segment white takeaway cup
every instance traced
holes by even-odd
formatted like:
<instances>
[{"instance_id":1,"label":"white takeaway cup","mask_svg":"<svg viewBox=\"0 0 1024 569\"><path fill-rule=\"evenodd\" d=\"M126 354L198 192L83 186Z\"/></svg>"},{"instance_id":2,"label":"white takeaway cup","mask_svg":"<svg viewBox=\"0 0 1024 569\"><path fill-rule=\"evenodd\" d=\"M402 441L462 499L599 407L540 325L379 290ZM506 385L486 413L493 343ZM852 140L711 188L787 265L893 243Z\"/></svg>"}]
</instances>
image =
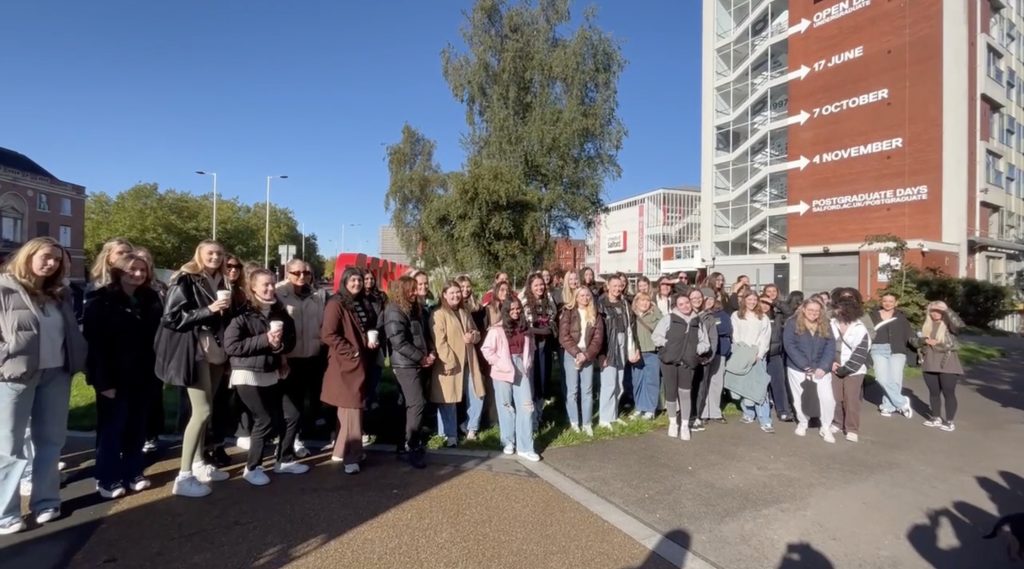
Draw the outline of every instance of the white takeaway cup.
<instances>
[{"instance_id":1,"label":"white takeaway cup","mask_svg":"<svg viewBox=\"0 0 1024 569\"><path fill-rule=\"evenodd\" d=\"M230 300L232 295L231 291L227 290L218 290L216 293L217 299L218 301L225 300Z\"/></svg>"},{"instance_id":2,"label":"white takeaway cup","mask_svg":"<svg viewBox=\"0 0 1024 569\"><path fill-rule=\"evenodd\" d=\"M372 344L376 344L378 342L379 330L370 330L367 332L368 342Z\"/></svg>"},{"instance_id":3,"label":"white takeaway cup","mask_svg":"<svg viewBox=\"0 0 1024 569\"><path fill-rule=\"evenodd\" d=\"M275 320L270 322L270 331L275 333L283 330L284 322L279 320Z\"/></svg>"}]
</instances>

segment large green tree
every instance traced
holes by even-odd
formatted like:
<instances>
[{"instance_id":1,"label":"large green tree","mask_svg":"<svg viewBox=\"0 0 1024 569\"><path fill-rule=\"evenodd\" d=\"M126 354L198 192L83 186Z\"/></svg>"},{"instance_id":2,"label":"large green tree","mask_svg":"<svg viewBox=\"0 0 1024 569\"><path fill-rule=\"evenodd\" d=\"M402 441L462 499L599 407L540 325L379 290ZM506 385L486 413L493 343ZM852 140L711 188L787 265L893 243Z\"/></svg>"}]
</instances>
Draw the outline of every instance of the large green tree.
<instances>
[{"instance_id":1,"label":"large green tree","mask_svg":"<svg viewBox=\"0 0 1024 569\"><path fill-rule=\"evenodd\" d=\"M461 28L466 50L449 45L442 53L443 74L455 97L465 105L468 131L462 142L467 155L464 172L444 175L433 161L434 143L406 124L401 141L388 149L392 181L386 200L393 222L410 245L421 249L426 263L454 263L465 269L493 270L499 268L516 271L539 266L550 247L552 236L567 235L572 227L589 227L603 206L603 183L620 175L617 159L626 131L617 114L617 81L625 64L618 43L596 25L594 10L587 10L580 25L571 30L570 0L542 0L513 3L503 0L478 0Z\"/></svg>"},{"instance_id":2,"label":"large green tree","mask_svg":"<svg viewBox=\"0 0 1024 569\"><path fill-rule=\"evenodd\" d=\"M156 183L139 184L114 196L103 193L91 194L87 199L85 217L86 251L91 260L100 250L104 242L115 237L125 238L135 244L150 248L158 267L175 269L191 258L197 243L210 237L212 226L212 194L198 195L172 190L161 190ZM263 262L266 203L244 204L237 199L218 198L218 239L229 251L243 259ZM280 244L294 244L298 255L302 248L302 236L293 214L289 209L270 204L270 220L271 264L279 260L276 247ZM306 257L319 275L323 269L323 262L319 253L316 235L306 235Z\"/></svg>"}]
</instances>

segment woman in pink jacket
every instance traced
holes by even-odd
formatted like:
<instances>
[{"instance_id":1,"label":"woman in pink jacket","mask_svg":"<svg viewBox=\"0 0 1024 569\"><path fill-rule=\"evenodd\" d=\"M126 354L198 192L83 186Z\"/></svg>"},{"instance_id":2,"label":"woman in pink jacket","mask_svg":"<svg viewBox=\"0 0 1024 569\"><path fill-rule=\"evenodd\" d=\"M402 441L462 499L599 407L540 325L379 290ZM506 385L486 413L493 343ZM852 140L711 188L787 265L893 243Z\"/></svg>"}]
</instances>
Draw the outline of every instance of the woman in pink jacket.
<instances>
[{"instance_id":1,"label":"woman in pink jacket","mask_svg":"<svg viewBox=\"0 0 1024 569\"><path fill-rule=\"evenodd\" d=\"M490 327L481 349L484 358L490 363L498 414L500 432L505 454L516 454L523 459L535 462L540 460L540 456L534 451L533 436L533 420L534 406L531 381L533 341L523 314L522 301L511 295L501 303L501 320Z\"/></svg>"}]
</instances>

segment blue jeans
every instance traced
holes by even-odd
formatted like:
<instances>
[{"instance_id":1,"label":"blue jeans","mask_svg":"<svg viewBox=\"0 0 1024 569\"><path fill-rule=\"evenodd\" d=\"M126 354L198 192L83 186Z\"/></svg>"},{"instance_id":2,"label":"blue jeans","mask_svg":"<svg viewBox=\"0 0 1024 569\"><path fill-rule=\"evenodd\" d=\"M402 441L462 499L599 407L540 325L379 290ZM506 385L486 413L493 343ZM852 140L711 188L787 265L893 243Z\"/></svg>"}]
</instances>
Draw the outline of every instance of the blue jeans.
<instances>
[{"instance_id":1,"label":"blue jeans","mask_svg":"<svg viewBox=\"0 0 1024 569\"><path fill-rule=\"evenodd\" d=\"M893 354L889 344L876 344L871 346L870 352L873 362L876 380L884 391L882 402L880 406L880 411L889 412L904 408L908 403L908 399L902 393L903 378L904 368L906 364L906 354Z\"/></svg>"},{"instance_id":2,"label":"blue jeans","mask_svg":"<svg viewBox=\"0 0 1024 569\"><path fill-rule=\"evenodd\" d=\"M600 381L599 404L599 423L611 423L618 418L618 410L619 402L622 392L625 372L625 368L619 369L612 366L609 366L601 370Z\"/></svg>"},{"instance_id":3,"label":"blue jeans","mask_svg":"<svg viewBox=\"0 0 1024 569\"><path fill-rule=\"evenodd\" d=\"M60 478L58 464L66 436L71 380L67 372L58 367L34 372L21 380L0 382L0 504L4 505L0 517L0 524L6 524L21 517L19 483L27 464L24 454L24 437L30 422L34 449L32 491L29 510L36 513L46 509L60 507Z\"/></svg>"},{"instance_id":4,"label":"blue jeans","mask_svg":"<svg viewBox=\"0 0 1024 569\"><path fill-rule=\"evenodd\" d=\"M97 441L95 477L98 483L106 486L121 482L127 484L144 473L144 461L142 447L145 442L149 392L146 388L134 387L118 389L114 398L108 398L97 391L96 396L97 422Z\"/></svg>"},{"instance_id":5,"label":"blue jeans","mask_svg":"<svg viewBox=\"0 0 1024 569\"><path fill-rule=\"evenodd\" d=\"M534 452L533 435L533 422L534 406L531 380L524 372L521 356L515 355L512 360L516 370L514 382L510 383L505 381L493 380L500 434L503 445L514 444L518 452Z\"/></svg>"},{"instance_id":6,"label":"blue jeans","mask_svg":"<svg viewBox=\"0 0 1024 569\"><path fill-rule=\"evenodd\" d=\"M457 438L457 404L452 403L450 404L437 404L437 416L438 422L437 433L448 438Z\"/></svg>"},{"instance_id":7,"label":"blue jeans","mask_svg":"<svg viewBox=\"0 0 1024 569\"><path fill-rule=\"evenodd\" d=\"M574 359L567 351L563 357L566 394L566 408L569 421L572 425L591 424L593 417L593 385L594 363L589 361L581 368L577 370Z\"/></svg>"},{"instance_id":8,"label":"blue jeans","mask_svg":"<svg viewBox=\"0 0 1024 569\"><path fill-rule=\"evenodd\" d=\"M744 417L753 420L755 417L762 426L771 426L772 422L771 420L769 399L766 396L759 404L749 399L743 398L741 402Z\"/></svg>"},{"instance_id":9,"label":"blue jeans","mask_svg":"<svg viewBox=\"0 0 1024 569\"><path fill-rule=\"evenodd\" d=\"M643 352L640 361L632 365L633 390L635 409L640 412L654 413L658 406L660 391L660 361L655 352Z\"/></svg>"},{"instance_id":10,"label":"blue jeans","mask_svg":"<svg viewBox=\"0 0 1024 569\"><path fill-rule=\"evenodd\" d=\"M483 407L483 398L476 396L473 386L473 377L468 368L464 374L463 385L463 398L467 403L467 431L479 431L480 424ZM438 434L453 438L457 436L457 404L438 404Z\"/></svg>"}]
</instances>

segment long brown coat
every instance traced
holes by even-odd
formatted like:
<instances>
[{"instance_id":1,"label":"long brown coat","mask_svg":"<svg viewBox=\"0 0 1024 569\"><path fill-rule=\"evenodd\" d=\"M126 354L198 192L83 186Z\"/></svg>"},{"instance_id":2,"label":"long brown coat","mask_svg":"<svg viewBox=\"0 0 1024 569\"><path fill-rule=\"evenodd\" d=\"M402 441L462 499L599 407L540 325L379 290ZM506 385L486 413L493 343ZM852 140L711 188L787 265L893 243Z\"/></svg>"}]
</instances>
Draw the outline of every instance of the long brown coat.
<instances>
[{"instance_id":1,"label":"long brown coat","mask_svg":"<svg viewBox=\"0 0 1024 569\"><path fill-rule=\"evenodd\" d=\"M369 352L366 347L365 335L357 318L351 311L345 308L339 299L333 298L326 303L320 339L328 346L328 366L324 376L321 399L326 404L341 408L358 409L363 406L364 389L366 373L366 358Z\"/></svg>"},{"instance_id":2,"label":"long brown coat","mask_svg":"<svg viewBox=\"0 0 1024 569\"><path fill-rule=\"evenodd\" d=\"M486 392L475 346L464 342L463 333L468 332L473 333L477 344L481 341L480 334L467 310L461 308L457 314L440 306L431 314L431 321L437 358L433 367L430 394L431 402L448 404L461 402L463 393L463 372L468 367L472 376L474 392L479 397L483 397Z\"/></svg>"}]
</instances>

